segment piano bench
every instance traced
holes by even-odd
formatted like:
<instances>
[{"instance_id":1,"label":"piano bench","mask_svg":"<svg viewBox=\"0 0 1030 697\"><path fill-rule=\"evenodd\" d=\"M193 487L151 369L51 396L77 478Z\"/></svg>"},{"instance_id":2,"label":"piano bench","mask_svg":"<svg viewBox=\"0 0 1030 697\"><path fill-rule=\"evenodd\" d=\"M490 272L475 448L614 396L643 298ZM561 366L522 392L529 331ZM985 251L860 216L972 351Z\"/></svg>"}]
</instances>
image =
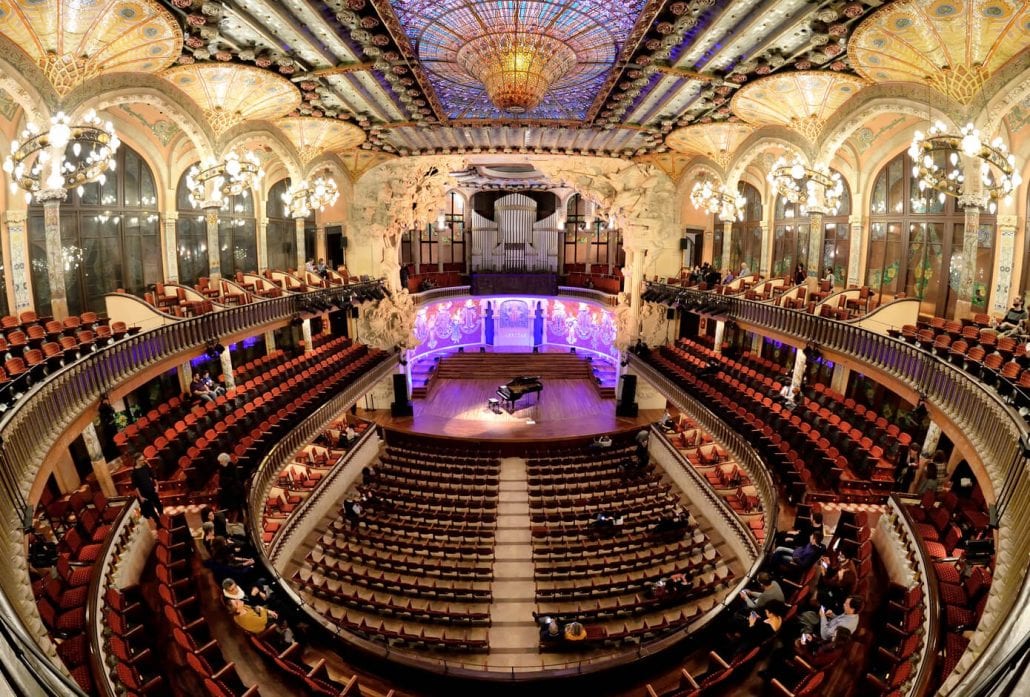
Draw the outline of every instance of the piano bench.
<instances>
[{"instance_id":1,"label":"piano bench","mask_svg":"<svg viewBox=\"0 0 1030 697\"><path fill-rule=\"evenodd\" d=\"M490 411L497 414L501 413L500 401L495 398L488 398L488 404Z\"/></svg>"}]
</instances>

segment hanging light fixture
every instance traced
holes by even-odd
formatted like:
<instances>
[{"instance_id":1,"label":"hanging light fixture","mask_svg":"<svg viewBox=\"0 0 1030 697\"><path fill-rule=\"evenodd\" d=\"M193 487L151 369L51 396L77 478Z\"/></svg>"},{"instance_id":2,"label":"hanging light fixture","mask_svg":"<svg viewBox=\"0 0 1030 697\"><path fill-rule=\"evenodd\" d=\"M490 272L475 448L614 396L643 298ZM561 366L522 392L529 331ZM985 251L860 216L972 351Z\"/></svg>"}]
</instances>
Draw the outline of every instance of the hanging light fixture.
<instances>
[{"instance_id":1,"label":"hanging light fixture","mask_svg":"<svg viewBox=\"0 0 1030 697\"><path fill-rule=\"evenodd\" d=\"M20 188L26 192L26 202L30 203L35 194L61 192L60 199L66 190L77 187L81 195L83 185L95 181L105 182L107 171L115 169L114 154L121 143L110 121L103 123L94 110L84 116L82 124L72 126L65 112L60 112L51 118L49 130L43 131L35 124L29 123L21 133L21 140L11 141L11 153L4 161L2 169L11 176L10 188L13 194Z\"/></svg>"},{"instance_id":2,"label":"hanging light fixture","mask_svg":"<svg viewBox=\"0 0 1030 697\"><path fill-rule=\"evenodd\" d=\"M691 191L690 199L694 207L699 210L705 210L708 214L716 215L724 222L730 222L736 219L742 220L746 203L746 199L737 192L732 192L724 185L717 186L713 180L706 178L702 178L697 181Z\"/></svg>"},{"instance_id":3,"label":"hanging light fixture","mask_svg":"<svg viewBox=\"0 0 1030 697\"><path fill-rule=\"evenodd\" d=\"M834 214L838 211L844 194L844 186L840 174L832 171L825 164L818 164L813 168L806 165L799 155L795 155L790 161L784 155L777 159L768 175L768 180L777 193L793 203L800 203L810 210L818 210L822 204L826 213ZM817 191L823 189L823 198L820 203Z\"/></svg>"},{"instance_id":4,"label":"hanging light fixture","mask_svg":"<svg viewBox=\"0 0 1030 697\"><path fill-rule=\"evenodd\" d=\"M942 203L948 195L959 199L966 193L965 180L965 166L968 158L972 158L981 178L982 202L992 214L996 212L998 199L1010 204L1012 195L1022 181L1020 174L1015 169L1015 156L1009 152L1000 137L989 143L982 140L980 131L970 122L963 126L958 134L949 132L945 124L937 122L924 134L920 131L916 132L908 152L913 161L912 176L917 179L920 192L929 189L936 190ZM944 154L943 164L939 164L938 152Z\"/></svg>"},{"instance_id":5,"label":"hanging light fixture","mask_svg":"<svg viewBox=\"0 0 1030 697\"><path fill-rule=\"evenodd\" d=\"M314 209L321 212L335 204L339 197L338 187L334 179L326 172L318 175L309 185L304 179L292 185L289 190L282 195L282 199L286 216L296 218L307 218Z\"/></svg>"},{"instance_id":6,"label":"hanging light fixture","mask_svg":"<svg viewBox=\"0 0 1030 697\"><path fill-rule=\"evenodd\" d=\"M221 161L209 159L199 165L195 165L187 172L186 181L190 202L195 208L210 204L219 204L225 199L235 195L247 196L250 188L257 185L264 174L257 156L249 151L241 155L235 151L229 151Z\"/></svg>"}]
</instances>

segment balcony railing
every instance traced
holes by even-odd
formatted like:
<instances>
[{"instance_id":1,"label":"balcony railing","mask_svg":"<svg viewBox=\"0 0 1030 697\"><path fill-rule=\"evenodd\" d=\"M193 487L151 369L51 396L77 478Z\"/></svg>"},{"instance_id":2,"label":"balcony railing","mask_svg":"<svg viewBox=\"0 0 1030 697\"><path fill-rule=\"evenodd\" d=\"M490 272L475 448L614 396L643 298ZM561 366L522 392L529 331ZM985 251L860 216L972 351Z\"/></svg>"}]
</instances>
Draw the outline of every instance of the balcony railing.
<instances>
[{"instance_id":1,"label":"balcony railing","mask_svg":"<svg viewBox=\"0 0 1030 697\"><path fill-rule=\"evenodd\" d=\"M37 660L42 654L38 647L49 645L28 585L23 529L32 522L27 503L28 493L49 451L71 424L99 401L101 394L166 361L202 349L209 340L244 334L285 321L322 300L347 306L351 295L379 285L375 282L324 289L256 302L188 319L122 339L67 366L31 388L0 419L0 554L13 562L0 567L0 589L5 597L0 601L0 628L41 684L67 684L67 679L49 662Z\"/></svg>"},{"instance_id":2,"label":"balcony railing","mask_svg":"<svg viewBox=\"0 0 1030 697\"><path fill-rule=\"evenodd\" d=\"M675 287L654 286L683 302L717 307L719 316L736 322L746 329L788 337L800 345L815 343L823 352L831 352L860 364L864 373L874 378L879 374L890 378L914 391L951 421L941 426L956 439L963 436L971 445L970 459L980 459L997 499L998 533L995 578L980 626L958 667L942 688L941 695L971 694L978 689L978 674L994 669L1022 639L1023 608L1030 608L1030 584L1026 583L1025 561L1030 555L1030 529L1021 523L1030 518L1030 475L1020 438L1028 429L1015 411L1004 404L996 392L964 371L917 346L842 322L762 302Z\"/></svg>"}]
</instances>

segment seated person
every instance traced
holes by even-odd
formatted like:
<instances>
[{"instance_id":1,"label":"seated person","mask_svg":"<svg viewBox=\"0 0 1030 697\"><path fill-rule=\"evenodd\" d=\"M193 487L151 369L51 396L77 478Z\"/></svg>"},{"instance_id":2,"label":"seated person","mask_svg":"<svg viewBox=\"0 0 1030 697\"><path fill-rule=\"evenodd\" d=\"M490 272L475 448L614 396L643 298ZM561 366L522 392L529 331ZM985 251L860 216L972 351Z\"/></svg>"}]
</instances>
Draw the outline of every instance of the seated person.
<instances>
[{"instance_id":1,"label":"seated person","mask_svg":"<svg viewBox=\"0 0 1030 697\"><path fill-rule=\"evenodd\" d=\"M734 648L734 656L743 655L752 649L765 643L780 632L787 609L786 603L771 599L762 610L753 610L749 615L747 628L740 637Z\"/></svg>"},{"instance_id":2,"label":"seated person","mask_svg":"<svg viewBox=\"0 0 1030 697\"><path fill-rule=\"evenodd\" d=\"M194 375L193 379L190 384L190 394L195 398L205 401L213 402L215 397L203 382L202 378L198 375Z\"/></svg>"},{"instance_id":3,"label":"seated person","mask_svg":"<svg viewBox=\"0 0 1030 697\"><path fill-rule=\"evenodd\" d=\"M274 612L262 606L251 607L241 600L234 599L229 601L233 616L233 621L244 630L252 634L259 634L266 629L270 620L276 620L279 616Z\"/></svg>"},{"instance_id":4,"label":"seated person","mask_svg":"<svg viewBox=\"0 0 1030 697\"><path fill-rule=\"evenodd\" d=\"M820 574L817 584L817 599L820 604L837 614L843 613L843 607L845 600L855 592L858 581L857 569L853 560L849 558L839 550L834 560L824 556L820 563Z\"/></svg>"},{"instance_id":5,"label":"seated person","mask_svg":"<svg viewBox=\"0 0 1030 697\"><path fill-rule=\"evenodd\" d=\"M653 530L655 534L662 535L684 534L689 527L689 518L687 514L681 510L677 510L674 514L662 516L654 526Z\"/></svg>"},{"instance_id":6,"label":"seated person","mask_svg":"<svg viewBox=\"0 0 1030 697\"><path fill-rule=\"evenodd\" d=\"M602 434L604 435L599 436L591 443L591 447L604 449L612 447L613 442L610 436L606 434Z\"/></svg>"},{"instance_id":7,"label":"seated person","mask_svg":"<svg viewBox=\"0 0 1030 697\"><path fill-rule=\"evenodd\" d=\"M1028 313L1024 305L1024 300L1020 295L1012 300L1012 306L998 322L996 326L1000 336L1008 336L1019 331L1020 327L1028 317Z\"/></svg>"},{"instance_id":8,"label":"seated person","mask_svg":"<svg viewBox=\"0 0 1030 697\"><path fill-rule=\"evenodd\" d=\"M772 555L773 562L779 569L792 563L802 570L808 570L825 552L825 547L821 542L821 531L819 532L812 532L807 543L797 548L783 546L775 548Z\"/></svg>"},{"instance_id":9,"label":"seated person","mask_svg":"<svg viewBox=\"0 0 1030 697\"><path fill-rule=\"evenodd\" d=\"M566 624L563 630L563 637L566 642L571 642L573 643L582 641L586 639L587 633L584 626L580 622L574 621Z\"/></svg>"},{"instance_id":10,"label":"seated person","mask_svg":"<svg viewBox=\"0 0 1030 697\"><path fill-rule=\"evenodd\" d=\"M216 397L225 394L227 390L222 386L217 384L211 376L209 371L205 370L202 374L201 380L205 387L207 387L208 391Z\"/></svg>"},{"instance_id":11,"label":"seated person","mask_svg":"<svg viewBox=\"0 0 1030 697\"><path fill-rule=\"evenodd\" d=\"M859 614L864 606L864 601L859 595L848 596L843 605L843 614L837 614L822 605L818 611L807 611L797 616L802 628L802 635L808 635L807 643L828 642L832 640L836 631L841 627L845 627L854 635L857 631L860 619Z\"/></svg>"},{"instance_id":12,"label":"seated person","mask_svg":"<svg viewBox=\"0 0 1030 697\"><path fill-rule=\"evenodd\" d=\"M539 622L540 626L540 641L545 643L558 641L563 638L562 630L560 625L556 619L548 616L549 617L542 617Z\"/></svg>"},{"instance_id":13,"label":"seated person","mask_svg":"<svg viewBox=\"0 0 1030 697\"><path fill-rule=\"evenodd\" d=\"M770 602L774 600L781 602L785 600L783 592L779 582L772 577L768 572L762 571L757 576L757 581L761 587L761 591L745 589L740 592L740 596L748 608L755 610L763 609Z\"/></svg>"},{"instance_id":14,"label":"seated person","mask_svg":"<svg viewBox=\"0 0 1030 697\"><path fill-rule=\"evenodd\" d=\"M662 419L658 424L659 428L666 432L670 432L675 430L675 424L670 414L666 411Z\"/></svg>"}]
</instances>

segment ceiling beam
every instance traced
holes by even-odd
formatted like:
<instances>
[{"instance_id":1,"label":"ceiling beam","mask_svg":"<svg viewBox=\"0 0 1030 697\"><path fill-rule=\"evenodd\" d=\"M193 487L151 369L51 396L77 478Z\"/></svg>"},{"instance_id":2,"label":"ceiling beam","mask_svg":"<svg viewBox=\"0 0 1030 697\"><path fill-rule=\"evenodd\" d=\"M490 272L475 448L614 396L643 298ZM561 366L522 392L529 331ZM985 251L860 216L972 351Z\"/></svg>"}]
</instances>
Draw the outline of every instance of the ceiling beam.
<instances>
[{"instance_id":1,"label":"ceiling beam","mask_svg":"<svg viewBox=\"0 0 1030 697\"><path fill-rule=\"evenodd\" d=\"M353 63L346 63L335 66L337 67L319 69L301 75L297 75L292 78L295 81L299 81L316 78L360 72L369 71L373 69L373 63L369 62L357 62Z\"/></svg>"},{"instance_id":2,"label":"ceiling beam","mask_svg":"<svg viewBox=\"0 0 1030 697\"><path fill-rule=\"evenodd\" d=\"M655 66L656 71L663 74L690 80L709 83L714 82L721 82L725 79L720 76L710 73L703 73L696 71L677 67L666 64Z\"/></svg>"}]
</instances>

